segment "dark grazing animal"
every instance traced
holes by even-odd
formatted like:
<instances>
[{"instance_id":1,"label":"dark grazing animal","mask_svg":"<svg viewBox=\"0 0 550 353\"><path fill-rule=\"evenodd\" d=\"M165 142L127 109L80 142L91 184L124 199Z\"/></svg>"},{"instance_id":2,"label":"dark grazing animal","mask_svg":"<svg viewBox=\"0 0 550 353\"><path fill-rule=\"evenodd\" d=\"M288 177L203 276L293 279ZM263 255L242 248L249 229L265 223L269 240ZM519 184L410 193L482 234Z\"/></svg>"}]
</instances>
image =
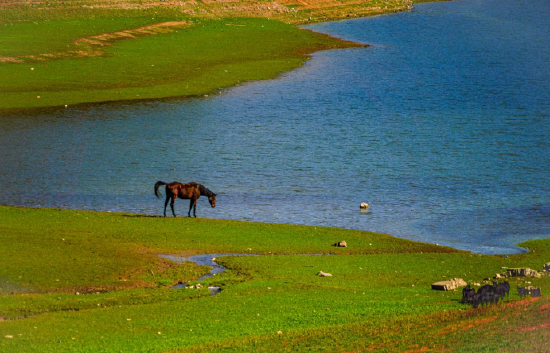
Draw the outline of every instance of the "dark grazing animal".
<instances>
[{"instance_id":1,"label":"dark grazing animal","mask_svg":"<svg viewBox=\"0 0 550 353\"><path fill-rule=\"evenodd\" d=\"M482 301L481 294L479 294L475 293L471 303L473 307L474 308L478 308Z\"/></svg>"},{"instance_id":2,"label":"dark grazing animal","mask_svg":"<svg viewBox=\"0 0 550 353\"><path fill-rule=\"evenodd\" d=\"M509 298L509 294L510 286L508 282L496 283L498 282L493 282L493 286L495 287L495 293L499 295L501 299L504 299L505 296L508 296Z\"/></svg>"},{"instance_id":3,"label":"dark grazing animal","mask_svg":"<svg viewBox=\"0 0 550 353\"><path fill-rule=\"evenodd\" d=\"M174 205L176 198L186 199L190 199L190 204L188 214L190 218L192 208L195 219L196 217L196 203L200 196L207 196L210 204L213 209L216 205L216 194L211 191L202 185L192 182L184 184L174 181L170 183L166 183L162 181L158 181L155 185L154 190L155 195L160 198L159 186L166 185L166 198L164 208L164 217L166 217L166 209L169 201L171 200L170 205L174 217L176 217L174 210Z\"/></svg>"},{"instance_id":4,"label":"dark grazing animal","mask_svg":"<svg viewBox=\"0 0 550 353\"><path fill-rule=\"evenodd\" d=\"M496 293L496 289L495 286L491 285L492 284L488 284L483 286L478 289L477 293L482 294L486 292L492 293Z\"/></svg>"},{"instance_id":5,"label":"dark grazing animal","mask_svg":"<svg viewBox=\"0 0 550 353\"><path fill-rule=\"evenodd\" d=\"M541 297L541 288L539 287L535 288L534 287L531 291L531 296L534 297Z\"/></svg>"},{"instance_id":6,"label":"dark grazing animal","mask_svg":"<svg viewBox=\"0 0 550 353\"><path fill-rule=\"evenodd\" d=\"M520 297L520 299L524 299L522 298L525 297L530 294L530 290L528 288L522 287L517 287L518 293Z\"/></svg>"},{"instance_id":7,"label":"dark grazing animal","mask_svg":"<svg viewBox=\"0 0 550 353\"><path fill-rule=\"evenodd\" d=\"M473 304L473 302L475 294L475 289L470 287L468 284L463 290L462 292L463 296L461 302L462 303Z\"/></svg>"},{"instance_id":8,"label":"dark grazing animal","mask_svg":"<svg viewBox=\"0 0 550 353\"><path fill-rule=\"evenodd\" d=\"M482 306L488 305L493 303L494 301L495 295L498 299L498 296L494 293L490 291L485 291L480 294L481 296L481 302Z\"/></svg>"}]
</instances>

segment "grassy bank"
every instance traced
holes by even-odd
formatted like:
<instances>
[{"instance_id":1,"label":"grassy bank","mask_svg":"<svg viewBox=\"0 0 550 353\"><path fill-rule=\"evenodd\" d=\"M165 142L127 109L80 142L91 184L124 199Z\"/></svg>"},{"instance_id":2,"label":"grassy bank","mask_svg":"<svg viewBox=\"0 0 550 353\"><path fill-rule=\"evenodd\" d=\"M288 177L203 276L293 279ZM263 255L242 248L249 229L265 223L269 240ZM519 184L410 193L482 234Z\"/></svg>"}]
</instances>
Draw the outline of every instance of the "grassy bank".
<instances>
[{"instance_id":1,"label":"grassy bank","mask_svg":"<svg viewBox=\"0 0 550 353\"><path fill-rule=\"evenodd\" d=\"M295 2L291 0L281 2L231 1L186 2L182 1L158 2L130 0L110 1L91 1L69 0L62 2L40 2L16 0L0 5L0 106L0 112L9 113L15 110L70 106L76 104L193 96L210 94L245 81L268 79L302 65L310 53L320 50L355 47L359 45L297 28L294 24L380 14L410 9L413 3L402 0L375 0L358 3L354 1Z\"/></svg>"},{"instance_id":2,"label":"grassy bank","mask_svg":"<svg viewBox=\"0 0 550 353\"><path fill-rule=\"evenodd\" d=\"M115 351L150 351L159 352L228 350L283 351L375 349L379 351L403 351L416 348L457 348L457 342L469 342L472 352L481 347L513 350L521 340L505 335L510 326L500 323L504 319L519 328L543 325L548 312L547 298L521 301L514 289L505 304L474 310L459 303L461 292L433 292L429 284L447 278L460 277L470 282L479 281L507 267L525 266L538 269L550 258L550 240L541 240L523 244L533 250L526 254L511 256L481 256L429 244L417 243L376 233L327 228L202 219L172 218L81 211L0 207L0 350L14 352ZM224 257L217 260L228 268L225 273L202 281L203 288L178 290L169 288L176 282L195 282L209 269L188 263L179 265L160 257L160 253L186 255L202 253L256 253L261 257ZM527 282L542 287L543 295L550 290L548 276L538 279L511 279L512 289ZM475 340L473 334L485 330L498 339ZM208 295L207 285L220 285L223 291L213 298ZM348 248L334 248L331 243L347 240ZM318 271L330 272L332 277L323 278L316 275ZM524 329L522 338L532 339L531 331ZM528 326L518 318L528 316L530 320ZM530 344L534 347L542 341L534 339Z\"/></svg>"},{"instance_id":3,"label":"grassy bank","mask_svg":"<svg viewBox=\"0 0 550 353\"><path fill-rule=\"evenodd\" d=\"M4 63L0 63L0 74L3 78L0 84L0 109L52 107L97 102L150 99L201 95L245 81L273 78L282 72L298 67L307 59L307 54L322 49L349 47L355 45L278 22L264 19L245 19L185 21L163 18L160 26L151 27L150 20L137 18L132 20L131 30L123 30L126 19L110 20L48 21L34 25L24 22L5 25L0 29L0 41L8 43L3 50ZM60 31L68 34L54 45L49 43L51 36L36 38L36 32ZM18 44L23 36L34 37L30 44L23 47ZM111 31L109 36L101 35L108 27ZM73 32L73 27L81 29Z\"/></svg>"}]
</instances>

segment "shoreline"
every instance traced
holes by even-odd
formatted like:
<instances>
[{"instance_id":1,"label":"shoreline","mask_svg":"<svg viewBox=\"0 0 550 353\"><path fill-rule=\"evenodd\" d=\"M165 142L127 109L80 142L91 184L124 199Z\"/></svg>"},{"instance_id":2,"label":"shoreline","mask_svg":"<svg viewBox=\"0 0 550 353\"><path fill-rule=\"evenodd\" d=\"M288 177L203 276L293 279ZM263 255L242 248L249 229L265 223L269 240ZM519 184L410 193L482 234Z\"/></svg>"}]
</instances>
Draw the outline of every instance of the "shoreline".
<instances>
[{"instance_id":1,"label":"shoreline","mask_svg":"<svg viewBox=\"0 0 550 353\"><path fill-rule=\"evenodd\" d=\"M121 105L138 104L142 103L169 102L191 99L200 99L218 95L226 91L251 82L258 81L258 79L249 79L251 80L240 81L228 86L215 87L208 91L185 95L166 96L146 98L117 99L93 102L84 102L67 105L57 105L34 107L10 108L0 108L0 116L10 116L25 115L29 114L34 115L45 113L62 111L68 109L90 109L98 106L119 104ZM342 43L342 47L320 49L306 54L304 62L310 60L313 54L323 51L356 48L366 48L372 45L343 39L305 28L297 27L301 30L307 31L331 40L335 40ZM274 80L283 75L302 66L302 64L287 71L278 72L274 77L263 78L259 79L260 81L269 80Z\"/></svg>"},{"instance_id":2,"label":"shoreline","mask_svg":"<svg viewBox=\"0 0 550 353\"><path fill-rule=\"evenodd\" d=\"M73 61L68 71L78 70L78 65L84 62L88 54L80 58L69 58L71 51L66 52L26 55L13 62L8 61L0 64L0 69L14 67L22 71L8 81L3 93L5 102L14 102L0 107L0 115L34 114L45 111L101 104L158 101L199 97L214 94L221 90L231 88L243 83L259 80L270 80L299 67L316 52L326 50L369 46L298 27L299 25L381 15L411 10L413 5L409 0L391 0L386 8L366 7L355 9L357 4L353 3L330 7L330 3L324 5L313 3L299 7L289 4L270 7L257 3L250 3L267 9L267 13L250 12L248 7L230 7L216 8L216 2L209 3L208 7L211 15L196 12L189 17L179 18L185 25L187 31L196 31L193 21L211 21L212 16L217 21L231 21L241 19L275 21L293 28L297 31L309 31L312 37L322 37L327 44L314 48L306 48L306 43L300 43L295 50L298 57L302 57L300 64L287 65L273 72L260 73L258 77L237 76L230 82L216 82L215 78L210 79L209 87L197 87L193 91L178 89L174 90L173 86L181 86L190 80L177 80L167 77L156 83L146 83L152 79L145 76L143 84L138 81L130 85L124 82L125 78L111 75L110 87L123 87L116 89L101 87L91 81L83 92L84 88L68 90L62 86L72 87L77 82L52 80L55 76L65 75L61 67L54 71L46 67L62 61L69 64ZM77 38L76 42L91 45L87 50L96 51L92 57L99 55L92 42L103 42L103 40L91 40L86 38L106 38L120 43L120 33L137 33L139 28L126 28L118 31L95 34L91 33L86 37ZM24 70L34 70L34 66L38 66L40 72L46 71L44 84L30 77ZM245 70L264 71L273 64L266 62L262 68L251 68L249 60L238 64ZM50 13L62 8L58 7L52 10L38 7L33 9L32 13L38 12L41 16L55 16ZM86 80L99 74L96 70L81 78ZM13 24L23 23L15 21L8 15L4 21ZM128 41L132 42L142 40L148 34L138 36ZM190 15L184 12L173 12L172 16ZM149 10L160 10L162 6L145 7ZM112 43L98 43L101 49L103 45L112 46ZM107 11L116 11L118 7L112 7ZM286 39L297 35L288 33ZM108 63L106 57L99 62ZM117 65L125 71L125 66ZM41 77L34 73L32 77ZM4 9L12 9L8 5ZM80 80L76 76L73 80ZM172 91L167 90L171 86Z\"/></svg>"},{"instance_id":3,"label":"shoreline","mask_svg":"<svg viewBox=\"0 0 550 353\"><path fill-rule=\"evenodd\" d=\"M381 231L374 231L365 229L347 228L333 226L306 224L289 223L267 222L237 219L217 218L200 217L198 218L205 221L222 222L230 222L245 223L253 225L258 225L290 227L300 228L301 227L330 229L355 232L368 232L385 235L397 239L422 244L429 244L437 247L448 248L461 253L468 253L475 256L515 256L529 254L531 250L526 247L520 245L530 241L535 241L545 239L544 237L540 238L525 239L513 245L507 245L506 248L510 250L517 250L514 252L490 253L478 252L458 248L451 245L444 245L427 241L417 240L405 237L398 236ZM166 218L161 215L120 211L112 211L72 208L44 206L28 206L5 204L0 204L0 208L4 207L9 208L18 208L31 210L48 211L54 211L87 212L108 215L125 215L131 217L156 218ZM181 216L174 219L188 219L188 217ZM172 217L165 217L171 220Z\"/></svg>"}]
</instances>

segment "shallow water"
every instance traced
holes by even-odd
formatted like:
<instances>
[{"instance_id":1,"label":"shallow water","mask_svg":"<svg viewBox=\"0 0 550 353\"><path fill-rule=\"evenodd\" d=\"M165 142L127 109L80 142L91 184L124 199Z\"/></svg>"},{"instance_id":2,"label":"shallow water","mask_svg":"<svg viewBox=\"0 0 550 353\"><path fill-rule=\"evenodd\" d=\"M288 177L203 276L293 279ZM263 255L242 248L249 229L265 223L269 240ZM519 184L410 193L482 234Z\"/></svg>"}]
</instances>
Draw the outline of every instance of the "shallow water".
<instances>
[{"instance_id":1,"label":"shallow water","mask_svg":"<svg viewBox=\"0 0 550 353\"><path fill-rule=\"evenodd\" d=\"M160 255L160 256L180 264L189 261L195 263L199 265L207 266L211 266L212 270L207 274L197 279L196 281L201 281L207 278L212 277L225 271L225 267L216 263L215 259L219 257L230 256L260 256L253 254L203 254L201 255L197 255L186 257L175 255ZM209 286L210 294L212 296L221 293L221 287L215 286ZM176 289L183 289L187 287L187 283L178 283L171 288Z\"/></svg>"},{"instance_id":2,"label":"shallow water","mask_svg":"<svg viewBox=\"0 0 550 353\"><path fill-rule=\"evenodd\" d=\"M550 8L545 1L491 0L465 0L417 5L413 12L314 25L309 28L365 43L372 47L316 53L303 67L271 81L250 83L203 98L127 104L106 104L93 107L57 110L35 115L0 116L0 180L2 204L74 208L161 214L164 202L153 197L153 184L158 180L198 181L219 194L216 208L212 210L204 197L199 200L196 214L201 217L329 226L378 231L415 240L431 242L481 253L514 253L519 241L550 236L550 40ZM186 215L187 201L177 200L176 213ZM368 202L371 207L366 213L359 210L360 202Z\"/></svg>"}]
</instances>

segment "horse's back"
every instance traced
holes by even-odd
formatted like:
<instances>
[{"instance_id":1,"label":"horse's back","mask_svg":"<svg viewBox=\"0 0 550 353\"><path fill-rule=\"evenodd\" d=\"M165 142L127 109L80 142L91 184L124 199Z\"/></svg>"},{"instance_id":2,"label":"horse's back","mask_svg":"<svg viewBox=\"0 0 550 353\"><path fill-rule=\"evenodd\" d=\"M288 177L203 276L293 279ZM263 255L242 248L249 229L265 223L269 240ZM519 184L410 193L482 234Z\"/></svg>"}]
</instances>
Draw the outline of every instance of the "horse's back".
<instances>
[{"instance_id":1,"label":"horse's back","mask_svg":"<svg viewBox=\"0 0 550 353\"><path fill-rule=\"evenodd\" d=\"M175 181L167 185L167 187L170 186L174 193L180 198L187 199L196 197L197 199L200 195L199 188L199 184L195 182L183 183L177 182Z\"/></svg>"},{"instance_id":2,"label":"horse's back","mask_svg":"<svg viewBox=\"0 0 550 353\"><path fill-rule=\"evenodd\" d=\"M179 196L181 188L182 183L175 181L169 182L171 183L166 184L166 192L167 196L172 195Z\"/></svg>"}]
</instances>

